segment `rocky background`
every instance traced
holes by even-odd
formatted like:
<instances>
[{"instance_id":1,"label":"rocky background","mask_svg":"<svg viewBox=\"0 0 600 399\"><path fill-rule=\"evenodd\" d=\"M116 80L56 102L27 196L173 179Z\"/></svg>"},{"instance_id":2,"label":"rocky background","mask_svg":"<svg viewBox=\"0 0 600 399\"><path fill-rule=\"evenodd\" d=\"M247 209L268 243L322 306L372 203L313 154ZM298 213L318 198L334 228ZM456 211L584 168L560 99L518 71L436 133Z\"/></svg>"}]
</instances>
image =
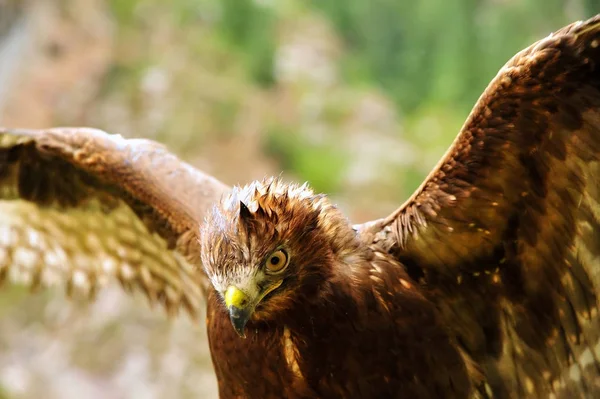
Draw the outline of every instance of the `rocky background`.
<instances>
[{"instance_id":1,"label":"rocky background","mask_svg":"<svg viewBox=\"0 0 600 399\"><path fill-rule=\"evenodd\" d=\"M380 0L145 0L0 0L0 125L37 128L62 125L87 125L132 137L147 137L163 142L183 158L231 185L283 172L285 178L310 182L317 190L327 192L357 222L383 216L400 204L417 186L447 148L477 98L502 64L518 50L569 22L600 12L600 2L593 0L475 0L403 2ZM204 326L183 318L168 320L162 312L150 309L143 298L127 296L117 287L103 291L92 304L66 300L60 291L31 294L18 287L4 287L0 296L0 398L214 398L218 394L208 351Z\"/></svg>"}]
</instances>

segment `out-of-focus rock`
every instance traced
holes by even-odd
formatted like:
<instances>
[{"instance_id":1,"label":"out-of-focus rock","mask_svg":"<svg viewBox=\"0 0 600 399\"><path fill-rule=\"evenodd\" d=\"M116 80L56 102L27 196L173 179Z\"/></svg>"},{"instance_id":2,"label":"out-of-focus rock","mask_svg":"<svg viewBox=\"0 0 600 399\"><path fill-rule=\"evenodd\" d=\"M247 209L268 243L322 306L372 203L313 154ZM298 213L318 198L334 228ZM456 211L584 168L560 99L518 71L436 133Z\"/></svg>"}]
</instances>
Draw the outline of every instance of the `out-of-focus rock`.
<instances>
[{"instance_id":1,"label":"out-of-focus rock","mask_svg":"<svg viewBox=\"0 0 600 399\"><path fill-rule=\"evenodd\" d=\"M9 16L3 17L5 29L0 30L0 124L7 126L36 127L46 127L66 121L73 123L82 121L87 107L96 94L111 62L113 31L104 0L34 0L27 2L13 2L3 6L0 2L0 14Z\"/></svg>"}]
</instances>

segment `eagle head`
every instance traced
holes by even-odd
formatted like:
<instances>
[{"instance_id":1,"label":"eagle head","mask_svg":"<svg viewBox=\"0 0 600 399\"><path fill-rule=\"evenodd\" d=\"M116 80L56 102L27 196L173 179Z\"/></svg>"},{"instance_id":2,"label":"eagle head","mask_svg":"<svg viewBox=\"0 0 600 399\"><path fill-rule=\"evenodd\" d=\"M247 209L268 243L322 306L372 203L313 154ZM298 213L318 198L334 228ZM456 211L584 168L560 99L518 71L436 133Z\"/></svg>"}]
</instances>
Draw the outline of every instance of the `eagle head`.
<instances>
[{"instance_id":1,"label":"eagle head","mask_svg":"<svg viewBox=\"0 0 600 399\"><path fill-rule=\"evenodd\" d=\"M201 230L201 254L202 262L214 288L223 300L234 328L239 335L243 337L247 322L272 320L295 306L318 297L320 287L326 281L337 258L358 245L356 234L349 222L336 207L331 204L325 195L317 195L306 185L285 184L276 178L270 178L241 187L236 187L210 211Z\"/></svg>"}]
</instances>

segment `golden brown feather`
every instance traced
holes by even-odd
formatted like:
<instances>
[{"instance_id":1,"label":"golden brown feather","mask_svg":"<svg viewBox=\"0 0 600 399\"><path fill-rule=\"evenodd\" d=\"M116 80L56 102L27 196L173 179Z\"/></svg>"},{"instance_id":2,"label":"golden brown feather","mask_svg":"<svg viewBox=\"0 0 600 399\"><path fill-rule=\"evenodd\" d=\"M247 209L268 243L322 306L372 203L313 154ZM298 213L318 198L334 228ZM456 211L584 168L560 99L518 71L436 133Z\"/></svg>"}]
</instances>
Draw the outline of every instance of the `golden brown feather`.
<instances>
[{"instance_id":1,"label":"golden brown feather","mask_svg":"<svg viewBox=\"0 0 600 399\"><path fill-rule=\"evenodd\" d=\"M68 292L94 296L96 290L112 279L118 279L126 289L139 288L153 301L162 302L171 313L182 306L194 316L203 301L201 292L207 283L204 275L197 267L198 250L197 229L205 208L225 191L226 187L214 179L199 172L170 154L162 145L146 140L128 140L96 130L71 128L39 131L7 129L0 129L0 279L8 278L36 287L65 283Z\"/></svg>"}]
</instances>

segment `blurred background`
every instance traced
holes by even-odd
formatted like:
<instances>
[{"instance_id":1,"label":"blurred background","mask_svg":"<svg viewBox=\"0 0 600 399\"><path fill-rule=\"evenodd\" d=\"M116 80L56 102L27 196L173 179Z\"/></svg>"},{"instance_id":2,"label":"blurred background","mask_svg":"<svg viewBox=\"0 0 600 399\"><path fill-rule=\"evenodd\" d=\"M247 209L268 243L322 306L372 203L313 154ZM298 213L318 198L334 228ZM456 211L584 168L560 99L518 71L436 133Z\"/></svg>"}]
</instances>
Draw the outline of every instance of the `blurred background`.
<instances>
[{"instance_id":1,"label":"blurred background","mask_svg":"<svg viewBox=\"0 0 600 399\"><path fill-rule=\"evenodd\" d=\"M425 0L421 1L365 0L0 0L0 125L36 128L63 125L88 125L127 136L151 138L164 143L184 159L231 185L283 172L285 179L309 182L316 190L328 193L357 222L383 216L410 195L448 147L480 94L502 65L519 50L568 23L600 13L600 0ZM129 298L117 287L103 291L95 304L68 302L59 291L30 295L17 287L6 287L0 296L0 398L215 398L217 394L203 323L195 324L183 317L169 322L161 311L152 311L142 298Z\"/></svg>"}]
</instances>

